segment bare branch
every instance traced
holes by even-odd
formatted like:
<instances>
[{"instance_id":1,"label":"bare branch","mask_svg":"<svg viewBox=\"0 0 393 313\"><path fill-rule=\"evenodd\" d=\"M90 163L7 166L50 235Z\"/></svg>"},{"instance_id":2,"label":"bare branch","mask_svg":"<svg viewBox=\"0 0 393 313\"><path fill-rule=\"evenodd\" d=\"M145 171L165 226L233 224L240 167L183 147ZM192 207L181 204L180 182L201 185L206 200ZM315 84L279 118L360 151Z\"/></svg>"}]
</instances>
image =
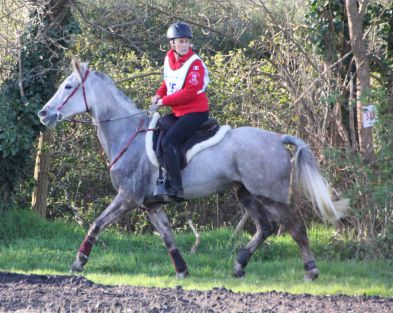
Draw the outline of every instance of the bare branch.
<instances>
[{"instance_id":1,"label":"bare branch","mask_svg":"<svg viewBox=\"0 0 393 313\"><path fill-rule=\"evenodd\" d=\"M89 25L96 29L101 31L102 32L110 35L116 37L120 38L125 41L135 50L141 55L143 54L143 51L136 45L130 40L128 38L109 29L105 29L104 27L98 25L94 22L89 21L80 7L75 1L74 4L77 9L81 15L82 19Z\"/></svg>"},{"instance_id":2,"label":"bare branch","mask_svg":"<svg viewBox=\"0 0 393 313\"><path fill-rule=\"evenodd\" d=\"M368 4L368 0L359 0L357 1L359 5L358 12L358 13L362 18L364 15Z\"/></svg>"},{"instance_id":3,"label":"bare branch","mask_svg":"<svg viewBox=\"0 0 393 313\"><path fill-rule=\"evenodd\" d=\"M19 70L18 78L19 82L18 83L20 91L21 97L24 100L22 101L26 101L24 89L23 84L23 73L22 54L22 48L21 50L22 44L21 39L19 35L19 41L20 47L18 52Z\"/></svg>"},{"instance_id":4,"label":"bare branch","mask_svg":"<svg viewBox=\"0 0 393 313\"><path fill-rule=\"evenodd\" d=\"M195 253L200 244L200 235L193 224L192 220L190 219L189 218L188 223L196 238L196 240L190 252L193 254Z\"/></svg>"},{"instance_id":5,"label":"bare branch","mask_svg":"<svg viewBox=\"0 0 393 313\"><path fill-rule=\"evenodd\" d=\"M314 86L326 73L326 72L330 70L345 59L352 54L352 49L351 51L347 53L342 57L330 66L323 71L308 87L295 101L294 104L295 105L303 98L305 94L309 92Z\"/></svg>"},{"instance_id":6,"label":"bare branch","mask_svg":"<svg viewBox=\"0 0 393 313\"><path fill-rule=\"evenodd\" d=\"M160 75L163 73L156 71L155 72L143 73L133 75L127 78L126 78L116 81L116 83L122 83L126 81L134 80L140 78L142 78L155 75Z\"/></svg>"},{"instance_id":7,"label":"bare branch","mask_svg":"<svg viewBox=\"0 0 393 313\"><path fill-rule=\"evenodd\" d=\"M243 214L243 215L241 219L237 225L233 234L233 237L239 236L240 233L243 229L245 224L249 218L249 215L247 211Z\"/></svg>"},{"instance_id":8,"label":"bare branch","mask_svg":"<svg viewBox=\"0 0 393 313\"><path fill-rule=\"evenodd\" d=\"M304 50L302 46L295 40L294 40L293 36L289 35L287 31L283 28L281 27L280 23L278 23L270 11L266 6L263 1L259 0L260 5L258 5L255 1L251 0L249 0L251 3L262 8L267 14L276 27L278 27L284 35L286 39L292 41L305 57L309 63L314 69L314 70L318 72L318 70L317 65L313 62L311 60L308 55Z\"/></svg>"},{"instance_id":9,"label":"bare branch","mask_svg":"<svg viewBox=\"0 0 393 313\"><path fill-rule=\"evenodd\" d=\"M197 21L191 19L184 16L169 14L168 11L170 10L164 10L159 7L152 5L150 5L150 9L153 9L164 15L168 16L168 17L181 20L190 24L196 26L200 27L202 29L207 30L220 36L220 37L229 39L234 42L234 43L240 47L245 48L250 51L254 53L258 56L265 59L269 60L269 55L264 52L249 46L241 41L240 40L240 39L229 35L214 28L205 24L198 23Z\"/></svg>"}]
</instances>

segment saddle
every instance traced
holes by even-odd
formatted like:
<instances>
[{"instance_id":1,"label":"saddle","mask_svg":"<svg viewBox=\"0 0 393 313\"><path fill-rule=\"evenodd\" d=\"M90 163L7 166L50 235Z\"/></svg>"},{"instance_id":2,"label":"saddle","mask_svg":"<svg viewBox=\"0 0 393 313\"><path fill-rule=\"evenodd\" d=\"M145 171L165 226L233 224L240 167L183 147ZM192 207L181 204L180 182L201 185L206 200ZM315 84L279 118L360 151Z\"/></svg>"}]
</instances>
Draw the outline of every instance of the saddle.
<instances>
[{"instance_id":1,"label":"saddle","mask_svg":"<svg viewBox=\"0 0 393 313\"><path fill-rule=\"evenodd\" d=\"M183 169L187 166L187 152L193 147L197 144L207 140L211 138L216 135L220 128L216 119L210 118L200 126L200 128L189 138L182 142L178 148L179 155L180 159L180 168ZM159 165L164 168L164 154L162 144L163 139L167 131L173 126L174 122L162 115L158 120L156 129L153 134L153 149L155 152Z\"/></svg>"},{"instance_id":2,"label":"saddle","mask_svg":"<svg viewBox=\"0 0 393 313\"><path fill-rule=\"evenodd\" d=\"M232 128L228 125L218 126L217 121L213 119L210 119L202 125L198 131L190 138L183 143L182 144L179 150L184 151L181 153L181 168L183 169L192 158L200 152L219 143ZM149 160L155 167L161 169L163 156L162 147L162 139L164 134L160 135L161 131L157 125L161 115L157 112L153 114L153 115L148 124L148 129L158 129L154 131L150 131L146 132L145 149ZM162 125L166 132L172 125ZM165 120L161 120L161 124L165 124ZM158 153L159 159L156 157ZM158 160L161 159L161 162Z\"/></svg>"}]
</instances>

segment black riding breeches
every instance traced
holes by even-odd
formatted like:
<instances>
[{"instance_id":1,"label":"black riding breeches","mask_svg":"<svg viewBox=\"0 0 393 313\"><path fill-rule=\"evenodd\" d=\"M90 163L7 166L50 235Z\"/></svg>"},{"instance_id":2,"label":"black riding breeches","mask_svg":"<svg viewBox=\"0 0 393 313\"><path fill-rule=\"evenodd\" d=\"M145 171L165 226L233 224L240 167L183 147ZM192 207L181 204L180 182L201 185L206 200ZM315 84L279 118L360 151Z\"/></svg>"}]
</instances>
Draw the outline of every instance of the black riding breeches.
<instances>
[{"instance_id":1,"label":"black riding breeches","mask_svg":"<svg viewBox=\"0 0 393 313\"><path fill-rule=\"evenodd\" d=\"M191 137L202 124L209 119L209 112L200 112L196 113L191 113L184 115L180 117L175 117L172 113L166 118L171 118L175 122L173 126L168 130L163 139L163 149L165 154L167 149L178 148L179 144Z\"/></svg>"},{"instance_id":2,"label":"black riding breeches","mask_svg":"<svg viewBox=\"0 0 393 313\"><path fill-rule=\"evenodd\" d=\"M163 138L162 145L164 153L164 163L169 175L167 175L169 185L165 187L168 194L172 194L176 197L182 195L183 189L182 179L180 165L180 159L178 147L181 143L191 137L194 132L209 118L209 112L202 112L200 113L193 113L187 114L178 118L171 114L166 116L167 121L173 120L171 121L175 123L169 129Z\"/></svg>"}]
</instances>

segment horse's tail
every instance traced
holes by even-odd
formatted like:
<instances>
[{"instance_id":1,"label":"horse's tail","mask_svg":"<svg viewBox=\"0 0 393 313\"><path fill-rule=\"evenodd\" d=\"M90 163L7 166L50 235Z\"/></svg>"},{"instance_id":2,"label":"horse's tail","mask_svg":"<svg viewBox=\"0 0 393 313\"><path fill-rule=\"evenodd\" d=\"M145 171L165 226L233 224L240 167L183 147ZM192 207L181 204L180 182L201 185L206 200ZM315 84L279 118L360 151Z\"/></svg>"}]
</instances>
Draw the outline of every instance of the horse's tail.
<instances>
[{"instance_id":1,"label":"horse's tail","mask_svg":"<svg viewBox=\"0 0 393 313\"><path fill-rule=\"evenodd\" d=\"M295 145L297 149L295 157L295 179L296 183L300 183L306 196L312 203L314 209L318 215L323 220L328 220L333 222L341 218L344 214L345 208L339 206L335 207L330 197L330 187L321 175L320 173L314 156L308 145L302 140L296 137L288 135L284 135L282 138L282 144L288 144Z\"/></svg>"}]
</instances>

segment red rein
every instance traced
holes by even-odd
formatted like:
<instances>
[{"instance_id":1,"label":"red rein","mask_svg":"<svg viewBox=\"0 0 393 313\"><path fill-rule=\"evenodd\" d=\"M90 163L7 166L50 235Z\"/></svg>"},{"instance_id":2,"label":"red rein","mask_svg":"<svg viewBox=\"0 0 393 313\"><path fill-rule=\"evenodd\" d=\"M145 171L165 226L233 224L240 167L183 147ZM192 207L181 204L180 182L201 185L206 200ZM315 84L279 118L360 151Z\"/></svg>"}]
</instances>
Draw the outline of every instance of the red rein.
<instances>
[{"instance_id":1,"label":"red rein","mask_svg":"<svg viewBox=\"0 0 393 313\"><path fill-rule=\"evenodd\" d=\"M141 128L144 120L143 117L140 122L138 127L135 132L128 141L127 143L120 152L118 156L110 163L109 169L113 168L112 167L120 158L126 151L132 142L140 132L143 132L148 130L146 129Z\"/></svg>"},{"instance_id":2,"label":"red rein","mask_svg":"<svg viewBox=\"0 0 393 313\"><path fill-rule=\"evenodd\" d=\"M150 131L154 131L156 129L152 128L153 129L147 128L142 128L143 122L144 122L144 118L142 118L139 123L138 127L135 132L131 137L123 148L120 152L118 156L111 162L109 166L109 170L111 170L112 166L116 163L127 150L130 145L139 133L144 132Z\"/></svg>"}]
</instances>

